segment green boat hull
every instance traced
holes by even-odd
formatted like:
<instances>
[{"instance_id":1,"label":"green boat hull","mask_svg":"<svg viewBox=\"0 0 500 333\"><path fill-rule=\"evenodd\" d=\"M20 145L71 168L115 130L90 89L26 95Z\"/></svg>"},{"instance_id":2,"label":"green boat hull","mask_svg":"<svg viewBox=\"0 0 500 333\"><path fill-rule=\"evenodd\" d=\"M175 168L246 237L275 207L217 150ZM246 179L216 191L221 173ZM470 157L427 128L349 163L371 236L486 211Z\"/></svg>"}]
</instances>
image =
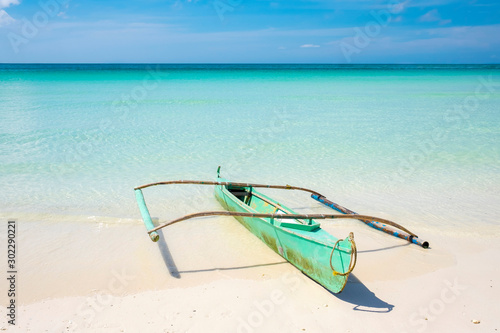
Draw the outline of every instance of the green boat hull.
<instances>
[{"instance_id":1,"label":"green boat hull","mask_svg":"<svg viewBox=\"0 0 500 333\"><path fill-rule=\"evenodd\" d=\"M287 219L279 219L244 217L235 217L238 221L273 250L305 274L333 293L338 293L342 291L347 281L348 275L333 274L332 266L337 273L345 274L350 268L352 257L352 245L348 238L340 241L335 237L320 228L320 224L313 220L302 221ZM215 196L222 206L229 211L254 213L297 214L290 209L249 187L229 187L220 185L215 187ZM226 181L219 178L218 181ZM335 245L335 250L331 253Z\"/></svg>"}]
</instances>

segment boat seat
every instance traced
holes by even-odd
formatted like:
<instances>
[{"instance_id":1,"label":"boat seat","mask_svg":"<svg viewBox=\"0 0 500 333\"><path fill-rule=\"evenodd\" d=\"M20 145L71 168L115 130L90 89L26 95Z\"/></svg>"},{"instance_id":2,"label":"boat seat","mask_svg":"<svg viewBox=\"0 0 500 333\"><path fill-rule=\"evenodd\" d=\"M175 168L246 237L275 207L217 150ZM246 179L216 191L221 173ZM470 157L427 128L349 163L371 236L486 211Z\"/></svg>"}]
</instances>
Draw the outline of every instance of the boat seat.
<instances>
[{"instance_id":1,"label":"boat seat","mask_svg":"<svg viewBox=\"0 0 500 333\"><path fill-rule=\"evenodd\" d=\"M251 193L244 191L230 191L234 196L239 197L246 197L251 195Z\"/></svg>"}]
</instances>

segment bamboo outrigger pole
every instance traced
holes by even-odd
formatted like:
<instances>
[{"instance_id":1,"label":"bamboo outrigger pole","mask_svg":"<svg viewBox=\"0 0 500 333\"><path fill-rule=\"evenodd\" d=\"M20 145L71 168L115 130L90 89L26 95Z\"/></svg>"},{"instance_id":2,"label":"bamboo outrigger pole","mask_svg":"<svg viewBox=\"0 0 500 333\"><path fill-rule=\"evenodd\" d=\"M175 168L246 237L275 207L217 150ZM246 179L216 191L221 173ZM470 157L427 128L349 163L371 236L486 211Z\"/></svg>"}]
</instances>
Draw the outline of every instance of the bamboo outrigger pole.
<instances>
[{"instance_id":1,"label":"bamboo outrigger pole","mask_svg":"<svg viewBox=\"0 0 500 333\"><path fill-rule=\"evenodd\" d=\"M388 225L392 225L376 219L370 218L366 219L354 212L329 200L323 196L316 194L311 195L312 198L329 207L344 214L353 216L357 219L371 227L407 241L423 247L424 248L428 248L430 244L426 241L419 240L417 236L411 233L404 229L398 228L406 232L407 234L399 232L387 226Z\"/></svg>"},{"instance_id":2,"label":"bamboo outrigger pole","mask_svg":"<svg viewBox=\"0 0 500 333\"><path fill-rule=\"evenodd\" d=\"M311 197L327 206L347 215L345 216L341 215L315 214L301 214L287 215L263 214L267 216L253 216L256 217L281 218L300 219L309 219L311 215L313 219L327 219L350 218L357 219L371 227L396 237L406 240L411 243L427 248L429 247L429 242L418 239L418 236L405 228L391 221L370 216L360 215L331 201L316 191L310 189L288 185L273 185L235 182L213 181L179 180L150 183L135 188L136 196L142 216L151 239L156 242L160 236L155 232L162 227L194 217L219 215L234 216L247 216L238 214L246 214L248 213L226 212L207 212L188 215L176 220L166 223L166 225L155 227L152 221L142 193L142 189L155 186L163 185L182 184L207 185L264 188L276 189L295 190L303 191L311 193ZM399 229L404 232L399 232L387 226L392 226Z\"/></svg>"},{"instance_id":3,"label":"bamboo outrigger pole","mask_svg":"<svg viewBox=\"0 0 500 333\"><path fill-rule=\"evenodd\" d=\"M155 227L153 223L148 209L146 205L144 197L142 191L139 189L135 189L136 199L137 202L145 225L151 240L156 243L159 239L159 235L156 231L152 231Z\"/></svg>"}]
</instances>

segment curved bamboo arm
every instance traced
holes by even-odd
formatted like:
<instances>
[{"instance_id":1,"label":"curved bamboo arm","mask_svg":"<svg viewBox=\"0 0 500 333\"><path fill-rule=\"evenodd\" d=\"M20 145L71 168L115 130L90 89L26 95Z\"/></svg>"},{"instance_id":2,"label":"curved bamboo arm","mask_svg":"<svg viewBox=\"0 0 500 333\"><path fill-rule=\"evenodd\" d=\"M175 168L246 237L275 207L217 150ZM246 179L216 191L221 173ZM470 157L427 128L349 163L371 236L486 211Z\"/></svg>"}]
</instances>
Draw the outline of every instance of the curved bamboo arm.
<instances>
[{"instance_id":1,"label":"curved bamboo arm","mask_svg":"<svg viewBox=\"0 0 500 333\"><path fill-rule=\"evenodd\" d=\"M402 230L414 237L418 237L416 235L397 223L384 219L376 217L365 215L352 214L348 215L332 214L276 214L254 213L223 211L211 211L207 212L204 212L189 214L158 226L147 231L149 234L170 225L193 218L207 216L234 216L249 217L262 218L285 219L350 219L371 220L393 226Z\"/></svg>"},{"instance_id":2,"label":"curved bamboo arm","mask_svg":"<svg viewBox=\"0 0 500 333\"><path fill-rule=\"evenodd\" d=\"M175 181L168 181L158 182L142 185L135 188L135 190L142 189L149 187L162 185L181 184L211 185L231 186L240 187L244 187L267 188L276 189L299 190L308 192L316 195L323 196L316 191L305 188L287 185L277 185L255 184L251 183L231 182L204 181L188 180L177 180Z\"/></svg>"}]
</instances>

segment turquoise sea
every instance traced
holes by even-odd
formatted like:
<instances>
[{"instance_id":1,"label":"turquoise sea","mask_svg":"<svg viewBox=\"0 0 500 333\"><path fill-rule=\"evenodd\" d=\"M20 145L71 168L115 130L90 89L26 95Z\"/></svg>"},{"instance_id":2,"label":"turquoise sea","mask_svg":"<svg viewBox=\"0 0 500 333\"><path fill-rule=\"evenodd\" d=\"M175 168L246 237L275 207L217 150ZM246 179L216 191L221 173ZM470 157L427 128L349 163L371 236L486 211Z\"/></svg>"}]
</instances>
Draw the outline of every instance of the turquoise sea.
<instances>
[{"instance_id":1,"label":"turquoise sea","mask_svg":"<svg viewBox=\"0 0 500 333\"><path fill-rule=\"evenodd\" d=\"M157 181L183 179L213 180L218 166L222 165L222 174L231 180L301 186L317 190L332 200L360 213L382 216L419 229L467 230L494 227L497 231L500 223L500 65L348 65L50 65L2 64L0 68L0 209L5 216L36 216L57 221L83 220L140 223L133 190L134 186ZM218 208L210 188L175 186L145 192L152 214L163 219L205 209ZM280 192L275 195L299 211L326 210L302 193Z\"/></svg>"}]
</instances>

